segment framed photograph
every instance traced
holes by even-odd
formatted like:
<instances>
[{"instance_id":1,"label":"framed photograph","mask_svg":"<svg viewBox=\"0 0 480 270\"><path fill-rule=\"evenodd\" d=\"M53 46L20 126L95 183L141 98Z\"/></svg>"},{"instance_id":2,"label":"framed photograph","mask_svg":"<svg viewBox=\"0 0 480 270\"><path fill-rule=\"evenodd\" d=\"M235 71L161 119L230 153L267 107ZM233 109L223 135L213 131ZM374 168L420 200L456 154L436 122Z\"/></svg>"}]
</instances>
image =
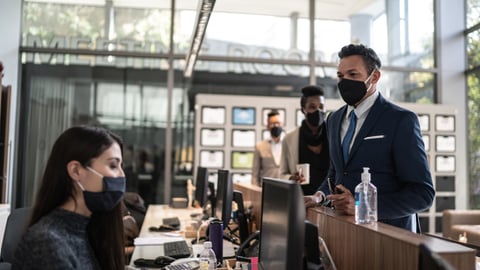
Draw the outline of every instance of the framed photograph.
<instances>
[{"instance_id":1,"label":"framed photograph","mask_svg":"<svg viewBox=\"0 0 480 270\"><path fill-rule=\"evenodd\" d=\"M430 116L427 114L419 114L418 117L420 127L421 131L428 131L431 129L429 128L430 122Z\"/></svg>"},{"instance_id":2,"label":"framed photograph","mask_svg":"<svg viewBox=\"0 0 480 270\"><path fill-rule=\"evenodd\" d=\"M251 184L252 182L252 175L249 173L232 173L232 180L234 183L238 183Z\"/></svg>"},{"instance_id":3,"label":"framed photograph","mask_svg":"<svg viewBox=\"0 0 480 270\"><path fill-rule=\"evenodd\" d=\"M201 146L224 146L225 144L225 130L223 129L216 129L202 128L201 131L201 140L200 142Z\"/></svg>"},{"instance_id":4,"label":"framed photograph","mask_svg":"<svg viewBox=\"0 0 480 270\"><path fill-rule=\"evenodd\" d=\"M422 139L424 143L426 153L427 152L430 150L430 139L429 135L424 135L426 134L422 135Z\"/></svg>"},{"instance_id":5,"label":"framed photograph","mask_svg":"<svg viewBox=\"0 0 480 270\"><path fill-rule=\"evenodd\" d=\"M201 123L204 124L213 124L224 125L225 123L226 113L225 115L226 110L225 107L221 107L203 106L201 110Z\"/></svg>"},{"instance_id":6,"label":"framed photograph","mask_svg":"<svg viewBox=\"0 0 480 270\"><path fill-rule=\"evenodd\" d=\"M452 135L450 136L437 135L436 138L436 150L439 152L454 152L456 148L455 145L456 141L455 140L455 136Z\"/></svg>"},{"instance_id":7,"label":"framed photograph","mask_svg":"<svg viewBox=\"0 0 480 270\"><path fill-rule=\"evenodd\" d=\"M216 168L220 169L224 167L224 152L219 150L213 150L215 151L209 150L201 150L200 153L200 165L201 167L212 168Z\"/></svg>"},{"instance_id":8,"label":"framed photograph","mask_svg":"<svg viewBox=\"0 0 480 270\"><path fill-rule=\"evenodd\" d=\"M255 152L250 152L232 151L231 156L231 168L234 169L251 169L253 165L254 153Z\"/></svg>"},{"instance_id":9,"label":"framed photograph","mask_svg":"<svg viewBox=\"0 0 480 270\"><path fill-rule=\"evenodd\" d=\"M436 131L455 131L455 116L451 115L436 115L435 118L436 127Z\"/></svg>"},{"instance_id":10,"label":"framed photograph","mask_svg":"<svg viewBox=\"0 0 480 270\"><path fill-rule=\"evenodd\" d=\"M455 172L455 156L436 156L436 171L439 172Z\"/></svg>"},{"instance_id":11,"label":"framed photograph","mask_svg":"<svg viewBox=\"0 0 480 270\"><path fill-rule=\"evenodd\" d=\"M232 124L235 125L255 125L255 115L256 109L253 107L233 107L232 110Z\"/></svg>"},{"instance_id":12,"label":"framed photograph","mask_svg":"<svg viewBox=\"0 0 480 270\"><path fill-rule=\"evenodd\" d=\"M302 121L305 119L304 115L301 110L302 109L297 109L296 112L296 125L297 127L301 126Z\"/></svg>"},{"instance_id":13,"label":"framed photograph","mask_svg":"<svg viewBox=\"0 0 480 270\"><path fill-rule=\"evenodd\" d=\"M286 109L272 108L264 108L262 112L262 124L263 126L267 126L268 122L268 114L274 110L278 111L279 113L280 120L284 126L286 125L285 110Z\"/></svg>"},{"instance_id":14,"label":"framed photograph","mask_svg":"<svg viewBox=\"0 0 480 270\"><path fill-rule=\"evenodd\" d=\"M254 147L256 143L256 141L255 130L247 130L233 129L232 134L232 146L235 147Z\"/></svg>"}]
</instances>

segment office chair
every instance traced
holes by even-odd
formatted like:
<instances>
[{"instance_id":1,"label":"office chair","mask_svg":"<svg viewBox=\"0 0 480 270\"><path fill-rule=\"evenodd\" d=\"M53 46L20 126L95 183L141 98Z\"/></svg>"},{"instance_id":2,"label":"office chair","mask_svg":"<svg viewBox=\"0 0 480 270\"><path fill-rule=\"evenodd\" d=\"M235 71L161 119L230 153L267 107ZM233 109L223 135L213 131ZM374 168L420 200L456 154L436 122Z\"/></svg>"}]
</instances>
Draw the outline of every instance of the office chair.
<instances>
[{"instance_id":1,"label":"office chair","mask_svg":"<svg viewBox=\"0 0 480 270\"><path fill-rule=\"evenodd\" d=\"M16 248L21 239L24 232L29 221L31 213L31 207L27 207L25 208L19 208L12 210L7 219L3 240L0 253L0 270L4 270L11 269L11 263L13 262L14 254Z\"/></svg>"}]
</instances>

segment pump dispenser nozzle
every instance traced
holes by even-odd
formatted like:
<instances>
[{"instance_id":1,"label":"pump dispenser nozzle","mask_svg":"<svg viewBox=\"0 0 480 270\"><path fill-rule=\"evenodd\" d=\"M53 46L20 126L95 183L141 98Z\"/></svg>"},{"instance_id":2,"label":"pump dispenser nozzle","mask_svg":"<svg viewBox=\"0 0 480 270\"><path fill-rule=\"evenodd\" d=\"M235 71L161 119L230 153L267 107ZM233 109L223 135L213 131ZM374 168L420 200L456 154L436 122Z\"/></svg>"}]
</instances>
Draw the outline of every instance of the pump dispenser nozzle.
<instances>
[{"instance_id":1,"label":"pump dispenser nozzle","mask_svg":"<svg viewBox=\"0 0 480 270\"><path fill-rule=\"evenodd\" d=\"M371 174L369 172L369 167L363 167L363 173L361 174L361 178L362 182L370 182L371 180Z\"/></svg>"}]
</instances>

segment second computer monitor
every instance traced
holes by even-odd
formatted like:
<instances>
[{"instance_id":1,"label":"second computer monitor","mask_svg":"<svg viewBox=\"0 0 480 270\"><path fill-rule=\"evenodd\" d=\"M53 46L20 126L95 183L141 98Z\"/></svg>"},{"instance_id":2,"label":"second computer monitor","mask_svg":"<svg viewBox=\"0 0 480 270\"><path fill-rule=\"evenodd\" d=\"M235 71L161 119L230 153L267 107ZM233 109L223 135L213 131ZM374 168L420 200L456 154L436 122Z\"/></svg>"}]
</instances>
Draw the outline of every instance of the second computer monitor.
<instances>
[{"instance_id":1,"label":"second computer monitor","mask_svg":"<svg viewBox=\"0 0 480 270\"><path fill-rule=\"evenodd\" d=\"M262 193L262 208L261 221L260 240L259 259L260 269L265 270L278 270L303 269L303 260L305 229L305 209L302 190L299 184L293 181L267 178L263 178Z\"/></svg>"},{"instance_id":2,"label":"second computer monitor","mask_svg":"<svg viewBox=\"0 0 480 270\"><path fill-rule=\"evenodd\" d=\"M208 197L208 176L209 178L208 168L198 166L197 171L195 183L195 200L194 204L196 204L200 206L200 207L204 207L207 201Z\"/></svg>"},{"instance_id":3,"label":"second computer monitor","mask_svg":"<svg viewBox=\"0 0 480 270\"><path fill-rule=\"evenodd\" d=\"M230 220L232 208L233 192L233 183L230 174L228 170L218 170L217 187L216 198L215 217L221 220L225 229L228 225Z\"/></svg>"}]
</instances>

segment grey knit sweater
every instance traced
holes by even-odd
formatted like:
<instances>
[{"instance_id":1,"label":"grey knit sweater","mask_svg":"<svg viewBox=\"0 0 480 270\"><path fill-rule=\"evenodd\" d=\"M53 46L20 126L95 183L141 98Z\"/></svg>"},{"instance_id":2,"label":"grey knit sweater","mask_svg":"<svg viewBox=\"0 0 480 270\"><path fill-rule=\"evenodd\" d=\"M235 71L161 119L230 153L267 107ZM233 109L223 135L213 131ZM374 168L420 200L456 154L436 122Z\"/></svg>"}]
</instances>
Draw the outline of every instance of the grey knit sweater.
<instances>
[{"instance_id":1,"label":"grey knit sweater","mask_svg":"<svg viewBox=\"0 0 480 270\"><path fill-rule=\"evenodd\" d=\"M61 269L78 269L87 270L100 268L89 243L86 229L90 219L86 217L73 212L60 209L56 209L41 219L27 230L21 242L16 249L15 254L13 269L46 269L50 270Z\"/></svg>"}]
</instances>

